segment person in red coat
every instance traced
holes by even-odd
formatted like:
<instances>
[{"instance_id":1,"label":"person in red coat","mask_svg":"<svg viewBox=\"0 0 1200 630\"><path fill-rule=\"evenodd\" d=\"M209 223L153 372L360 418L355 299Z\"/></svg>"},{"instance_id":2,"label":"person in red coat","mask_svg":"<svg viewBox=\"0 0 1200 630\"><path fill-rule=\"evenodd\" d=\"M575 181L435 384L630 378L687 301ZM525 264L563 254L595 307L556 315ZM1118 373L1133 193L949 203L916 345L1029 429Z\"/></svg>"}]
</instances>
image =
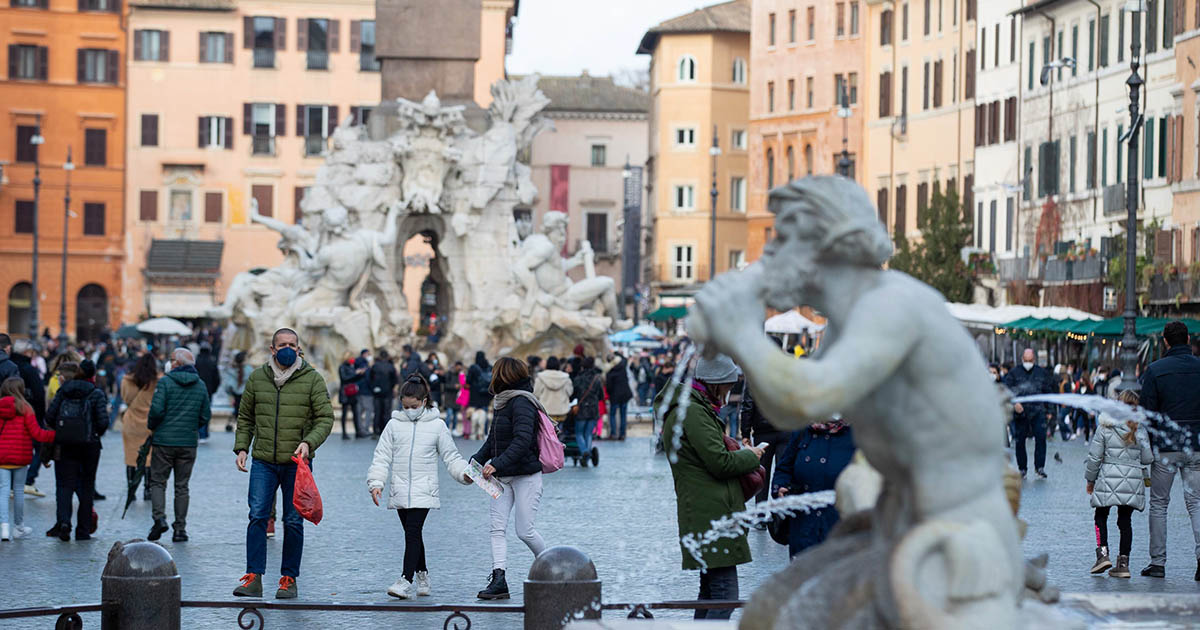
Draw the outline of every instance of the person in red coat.
<instances>
[{"instance_id":1,"label":"person in red coat","mask_svg":"<svg viewBox=\"0 0 1200 630\"><path fill-rule=\"evenodd\" d=\"M38 423L32 406L26 401L24 381L19 377L10 377L0 384L0 540L6 541L28 535L33 530L23 525L24 486L28 467L32 460L33 441L52 442L55 437L55 431L43 429ZM12 522L10 528L9 499L6 495L9 488L14 488L13 497Z\"/></svg>"}]
</instances>

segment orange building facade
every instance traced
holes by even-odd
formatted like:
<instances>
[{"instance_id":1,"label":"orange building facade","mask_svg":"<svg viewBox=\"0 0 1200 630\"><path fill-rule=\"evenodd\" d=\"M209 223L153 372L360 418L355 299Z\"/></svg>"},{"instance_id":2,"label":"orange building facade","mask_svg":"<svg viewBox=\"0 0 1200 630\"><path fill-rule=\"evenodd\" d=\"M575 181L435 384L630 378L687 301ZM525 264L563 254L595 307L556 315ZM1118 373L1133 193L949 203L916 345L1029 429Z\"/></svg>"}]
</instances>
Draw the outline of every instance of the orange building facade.
<instances>
[{"instance_id":1,"label":"orange building facade","mask_svg":"<svg viewBox=\"0 0 1200 630\"><path fill-rule=\"evenodd\" d=\"M7 298L7 308L0 310L0 330L24 337L31 331L34 233L38 234L38 329L82 340L93 339L118 324L124 257L124 152L126 34L119 0L13 0L0 7L0 31L7 35L0 49L0 169L0 289ZM64 210L69 183L69 212L66 221L66 326L59 325L63 291ZM40 189L35 197L34 174L40 174ZM64 169L69 154L74 170Z\"/></svg>"},{"instance_id":2,"label":"orange building facade","mask_svg":"<svg viewBox=\"0 0 1200 630\"><path fill-rule=\"evenodd\" d=\"M843 150L843 137L851 161L850 176L862 181L857 163L862 146L865 51L864 37L865 7L860 0L758 0L753 3L750 56L753 79L750 85L750 177L747 236L747 257L750 262L759 258L775 223L766 206L769 189L806 175L835 173ZM845 97L849 118L838 117L840 99Z\"/></svg>"}]
</instances>

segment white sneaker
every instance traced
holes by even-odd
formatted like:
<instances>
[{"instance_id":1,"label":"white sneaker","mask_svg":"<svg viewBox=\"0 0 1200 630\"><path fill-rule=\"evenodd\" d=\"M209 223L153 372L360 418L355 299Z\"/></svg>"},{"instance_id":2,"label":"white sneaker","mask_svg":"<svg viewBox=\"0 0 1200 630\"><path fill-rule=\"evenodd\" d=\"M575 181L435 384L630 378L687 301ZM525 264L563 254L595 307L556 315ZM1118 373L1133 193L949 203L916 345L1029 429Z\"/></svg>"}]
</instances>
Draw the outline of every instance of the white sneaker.
<instances>
[{"instance_id":1,"label":"white sneaker","mask_svg":"<svg viewBox=\"0 0 1200 630\"><path fill-rule=\"evenodd\" d=\"M408 599L412 598L412 585L408 580L401 576L393 585L387 589L387 593L391 596L401 599Z\"/></svg>"},{"instance_id":2,"label":"white sneaker","mask_svg":"<svg viewBox=\"0 0 1200 630\"><path fill-rule=\"evenodd\" d=\"M0 541L8 541L12 539L10 532L10 527L9 523L0 523Z\"/></svg>"},{"instance_id":3,"label":"white sneaker","mask_svg":"<svg viewBox=\"0 0 1200 630\"><path fill-rule=\"evenodd\" d=\"M47 496L34 485L26 484L24 487L24 493L31 496L38 497L43 497Z\"/></svg>"},{"instance_id":4,"label":"white sneaker","mask_svg":"<svg viewBox=\"0 0 1200 630\"><path fill-rule=\"evenodd\" d=\"M25 537L31 534L33 530L31 527L25 526L16 526L13 531L13 540Z\"/></svg>"},{"instance_id":5,"label":"white sneaker","mask_svg":"<svg viewBox=\"0 0 1200 630\"><path fill-rule=\"evenodd\" d=\"M431 596L431 586L427 571L420 571L415 574L416 590L417 596Z\"/></svg>"}]
</instances>

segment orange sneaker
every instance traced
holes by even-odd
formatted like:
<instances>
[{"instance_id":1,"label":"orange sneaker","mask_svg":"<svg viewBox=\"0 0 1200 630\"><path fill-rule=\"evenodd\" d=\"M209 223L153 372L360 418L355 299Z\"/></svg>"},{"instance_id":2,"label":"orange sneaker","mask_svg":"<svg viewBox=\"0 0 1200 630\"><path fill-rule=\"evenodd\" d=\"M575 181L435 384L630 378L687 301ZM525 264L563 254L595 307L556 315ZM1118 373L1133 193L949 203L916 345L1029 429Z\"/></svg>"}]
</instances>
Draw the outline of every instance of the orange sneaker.
<instances>
[{"instance_id":1,"label":"orange sneaker","mask_svg":"<svg viewBox=\"0 0 1200 630\"><path fill-rule=\"evenodd\" d=\"M251 597L262 598L262 577L260 574L248 573L240 578L241 585L234 590L234 596L243 597Z\"/></svg>"},{"instance_id":2,"label":"orange sneaker","mask_svg":"<svg viewBox=\"0 0 1200 630\"><path fill-rule=\"evenodd\" d=\"M282 576L279 581L279 587L276 594L276 599L295 599L298 595L298 590L295 578L288 576Z\"/></svg>"}]
</instances>

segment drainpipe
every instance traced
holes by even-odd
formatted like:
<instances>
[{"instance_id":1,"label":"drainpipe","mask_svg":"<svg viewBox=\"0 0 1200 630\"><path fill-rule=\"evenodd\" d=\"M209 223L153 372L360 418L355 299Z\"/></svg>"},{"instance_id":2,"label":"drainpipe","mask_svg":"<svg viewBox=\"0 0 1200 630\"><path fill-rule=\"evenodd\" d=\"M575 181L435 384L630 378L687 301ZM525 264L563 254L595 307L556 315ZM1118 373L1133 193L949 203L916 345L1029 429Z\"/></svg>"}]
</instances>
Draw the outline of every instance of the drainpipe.
<instances>
[{"instance_id":1,"label":"drainpipe","mask_svg":"<svg viewBox=\"0 0 1200 630\"><path fill-rule=\"evenodd\" d=\"M1097 64L1094 81L1095 89L1094 124L1094 132L1098 144L1101 140L1101 135L1099 125L1099 107L1100 79L1101 71ZM1103 179L1102 174L1097 173L1096 182L1100 192L1093 195L1093 225L1098 220L1098 206L1099 200L1103 195L1103 189L1100 184ZM1094 0L1086 0L1095 7L1097 29L1099 29L1101 22L1101 6ZM1097 146L1095 158L1098 162L1098 168L1100 161L1101 147ZM1075 60L1078 67L1079 60Z\"/></svg>"},{"instance_id":2,"label":"drainpipe","mask_svg":"<svg viewBox=\"0 0 1200 630\"><path fill-rule=\"evenodd\" d=\"M1054 126L1054 112L1053 107L1054 81L1053 70L1050 76L1049 95L1048 118L1048 142L1054 142L1053 132ZM1042 11L1038 11L1039 15L1048 20L1051 26L1049 39L1051 52L1050 57L1052 63L1057 57L1055 47L1055 37L1057 33L1055 19ZM1062 169L1058 169L1060 174Z\"/></svg>"}]
</instances>

